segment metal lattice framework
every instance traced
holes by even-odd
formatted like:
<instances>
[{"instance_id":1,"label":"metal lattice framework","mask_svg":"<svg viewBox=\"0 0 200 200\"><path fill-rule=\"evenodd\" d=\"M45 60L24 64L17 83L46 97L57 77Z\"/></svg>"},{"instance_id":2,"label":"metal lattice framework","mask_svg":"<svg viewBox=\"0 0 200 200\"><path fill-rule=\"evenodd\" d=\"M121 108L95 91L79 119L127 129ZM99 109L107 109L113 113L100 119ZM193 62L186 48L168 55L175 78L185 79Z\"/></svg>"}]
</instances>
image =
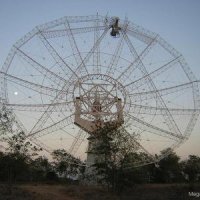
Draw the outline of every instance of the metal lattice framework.
<instances>
[{"instance_id":1,"label":"metal lattice framework","mask_svg":"<svg viewBox=\"0 0 200 200\"><path fill-rule=\"evenodd\" d=\"M87 147L87 133L74 124L76 98L80 97L82 105L80 112L84 119L93 120L95 116L90 113L94 106L94 100L98 97L102 108L94 111L105 121L111 121L115 118L119 109L116 98L121 101L120 109L123 114L124 126L123 124L124 133L137 151L148 154L150 158L139 163L133 163L126 167L138 166L158 161L162 157L156 158L154 155L164 149L169 148L174 149L184 142L192 132L200 113L200 95L198 87L199 82L184 59L182 55L157 34L149 31L127 20L120 20L116 17L93 15L95 16L65 17L36 27L15 43L11 49L0 73L1 83L1 92L0 97L1 105L12 111L18 128L24 131L29 139L48 152L57 148L65 148L71 153L83 158Z\"/></svg>"}]
</instances>

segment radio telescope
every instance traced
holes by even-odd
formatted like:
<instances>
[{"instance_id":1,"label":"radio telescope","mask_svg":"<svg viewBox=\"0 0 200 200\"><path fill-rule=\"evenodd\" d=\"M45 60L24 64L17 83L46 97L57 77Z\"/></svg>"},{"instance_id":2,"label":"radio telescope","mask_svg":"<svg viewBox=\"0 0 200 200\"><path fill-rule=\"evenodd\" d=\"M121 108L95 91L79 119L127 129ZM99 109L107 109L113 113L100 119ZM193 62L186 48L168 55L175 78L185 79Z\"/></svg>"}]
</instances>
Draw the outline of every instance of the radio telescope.
<instances>
[{"instance_id":1,"label":"radio telescope","mask_svg":"<svg viewBox=\"0 0 200 200\"><path fill-rule=\"evenodd\" d=\"M95 16L64 17L36 27L24 36L13 45L1 70L1 106L11 111L15 119L15 128L24 131L28 138L48 152L57 149L64 148L70 153L82 159L87 159L86 165L94 158L86 154L87 148L93 145L90 139L97 129L97 125L103 127L107 122L112 123L117 122L118 126L123 129L129 139L123 143L130 142L136 147L138 153L145 153L149 157L139 162L132 163L126 167L139 166L159 161L162 157L155 157L163 150L169 148L173 150L187 140L195 125L200 112L200 98L198 86L198 81L181 54L165 41L162 37L131 22L127 19L123 20L116 17L93 15ZM163 157L170 152L166 152Z\"/></svg>"}]
</instances>

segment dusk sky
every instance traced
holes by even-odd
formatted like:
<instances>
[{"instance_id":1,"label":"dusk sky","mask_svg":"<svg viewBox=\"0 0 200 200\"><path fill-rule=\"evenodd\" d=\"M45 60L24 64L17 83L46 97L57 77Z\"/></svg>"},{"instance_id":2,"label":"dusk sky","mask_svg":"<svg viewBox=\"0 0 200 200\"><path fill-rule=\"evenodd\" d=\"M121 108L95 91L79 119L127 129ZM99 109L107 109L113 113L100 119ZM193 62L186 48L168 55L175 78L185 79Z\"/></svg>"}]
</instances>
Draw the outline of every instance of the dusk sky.
<instances>
[{"instance_id":1,"label":"dusk sky","mask_svg":"<svg viewBox=\"0 0 200 200\"><path fill-rule=\"evenodd\" d=\"M117 16L123 19L126 17L131 21L139 25L160 35L183 55L197 78L200 79L200 0L167 0L163 1L157 0L81 0L13 0L0 0L0 67L2 66L11 47L17 40L36 26L64 16L71 16L94 15L98 12L98 14L104 16L108 14L110 16ZM200 157L200 118L189 140L178 149L175 151L184 158L189 154L198 154Z\"/></svg>"}]
</instances>

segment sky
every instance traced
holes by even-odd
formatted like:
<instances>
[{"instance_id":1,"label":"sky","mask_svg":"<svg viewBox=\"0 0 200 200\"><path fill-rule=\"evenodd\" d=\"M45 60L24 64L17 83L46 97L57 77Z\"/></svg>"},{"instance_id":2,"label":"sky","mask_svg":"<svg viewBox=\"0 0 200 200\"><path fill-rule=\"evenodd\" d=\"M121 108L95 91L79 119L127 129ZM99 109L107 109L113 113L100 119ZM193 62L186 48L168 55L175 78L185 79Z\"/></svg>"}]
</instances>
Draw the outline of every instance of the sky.
<instances>
[{"instance_id":1,"label":"sky","mask_svg":"<svg viewBox=\"0 0 200 200\"><path fill-rule=\"evenodd\" d=\"M86 0L34 0L0 0L0 67L2 66L11 47L17 40L36 26L64 16L72 16L93 15L97 13L103 16L107 15L112 16L117 16L122 19L126 17L131 21L143 27L161 35L161 36L181 53L185 58L195 75L200 79L200 20L200 0L167 0L163 1L159 0ZM198 120L197 124L189 140L178 149L175 151L184 158L189 154L196 154L200 155L200 149L199 145L200 139L200 120Z\"/></svg>"}]
</instances>

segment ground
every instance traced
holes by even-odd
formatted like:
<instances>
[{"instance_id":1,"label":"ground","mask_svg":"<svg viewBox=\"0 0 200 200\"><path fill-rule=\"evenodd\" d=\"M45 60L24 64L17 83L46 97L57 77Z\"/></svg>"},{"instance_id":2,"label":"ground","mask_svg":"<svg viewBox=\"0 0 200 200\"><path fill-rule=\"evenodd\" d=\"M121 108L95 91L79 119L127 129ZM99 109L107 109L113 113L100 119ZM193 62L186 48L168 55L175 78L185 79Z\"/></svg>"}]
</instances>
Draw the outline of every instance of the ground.
<instances>
[{"instance_id":1,"label":"ground","mask_svg":"<svg viewBox=\"0 0 200 200\"><path fill-rule=\"evenodd\" d=\"M100 188L94 187L83 186L75 185L58 185L50 184L52 185L42 184L23 184L16 186L12 186L12 193L8 190L8 186L4 184L0 184L0 200L61 200L159 200L181 200L198 199L195 197L189 197L188 192L198 192L200 196L200 185L175 184L156 184L136 185L132 188L120 195L114 194L106 191Z\"/></svg>"}]
</instances>

